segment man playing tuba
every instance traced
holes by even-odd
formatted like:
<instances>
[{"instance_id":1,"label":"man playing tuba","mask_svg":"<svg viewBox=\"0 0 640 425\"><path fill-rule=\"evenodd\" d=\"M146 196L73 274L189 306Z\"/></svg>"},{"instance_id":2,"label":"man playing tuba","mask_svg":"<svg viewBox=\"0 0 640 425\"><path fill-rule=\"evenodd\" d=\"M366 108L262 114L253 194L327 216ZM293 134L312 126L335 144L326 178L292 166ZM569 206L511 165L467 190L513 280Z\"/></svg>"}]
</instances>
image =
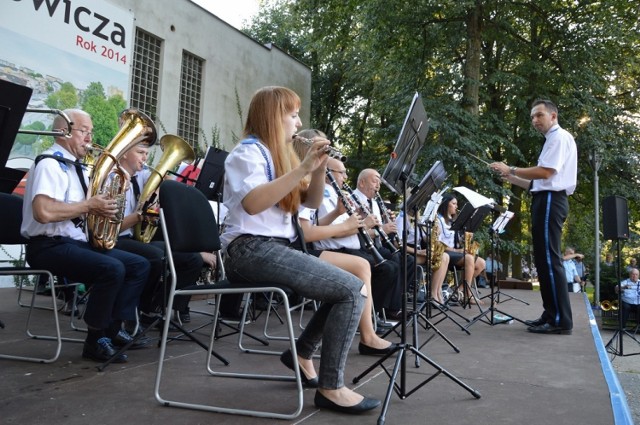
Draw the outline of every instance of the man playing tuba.
<instances>
[{"instance_id":1,"label":"man playing tuba","mask_svg":"<svg viewBox=\"0 0 640 425\"><path fill-rule=\"evenodd\" d=\"M86 170L79 161L83 159L92 140L93 125L91 117L84 111L73 109L64 111L73 123L69 135L56 137L53 146L37 158L29 171L23 205L22 235L29 239L26 250L26 259L33 268L49 270L55 275L73 282L81 282L88 286L90 292L84 317L88 331L82 354L86 358L103 362L117 355L114 345L125 345L132 337L121 330L123 320L135 320L135 310L149 272L149 262L143 257L116 249L108 250L92 247L83 228L88 214L113 220L118 211L116 201L101 193L87 198L88 183ZM63 129L67 127L62 118L56 117L53 123L53 129ZM120 354L112 361L127 362L127 354Z\"/></svg>"}]
</instances>

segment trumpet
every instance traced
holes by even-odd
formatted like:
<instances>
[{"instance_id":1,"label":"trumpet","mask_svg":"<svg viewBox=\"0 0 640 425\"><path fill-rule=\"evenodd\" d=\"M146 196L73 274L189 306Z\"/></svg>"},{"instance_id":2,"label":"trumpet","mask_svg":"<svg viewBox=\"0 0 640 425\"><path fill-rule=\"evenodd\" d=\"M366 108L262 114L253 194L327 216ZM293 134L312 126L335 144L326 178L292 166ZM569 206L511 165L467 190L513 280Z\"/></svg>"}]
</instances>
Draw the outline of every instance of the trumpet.
<instances>
[{"instance_id":1,"label":"trumpet","mask_svg":"<svg viewBox=\"0 0 640 425\"><path fill-rule=\"evenodd\" d=\"M325 152L332 158L340 160L342 162L347 162L347 157L334 147L329 145L325 146ZM305 145L310 147L314 143L312 139L304 138L295 134L292 140L299 141Z\"/></svg>"},{"instance_id":2,"label":"trumpet","mask_svg":"<svg viewBox=\"0 0 640 425\"><path fill-rule=\"evenodd\" d=\"M366 249L371 253L374 258L374 267L375 267L387 261L379 252L376 248L372 239L368 232L364 228L360 227L358 231L364 242ZM327 170L326 175L331 185L336 192L338 197L343 204L349 216L356 214L356 211L348 198L340 189L335 179L329 170Z\"/></svg>"}]
</instances>

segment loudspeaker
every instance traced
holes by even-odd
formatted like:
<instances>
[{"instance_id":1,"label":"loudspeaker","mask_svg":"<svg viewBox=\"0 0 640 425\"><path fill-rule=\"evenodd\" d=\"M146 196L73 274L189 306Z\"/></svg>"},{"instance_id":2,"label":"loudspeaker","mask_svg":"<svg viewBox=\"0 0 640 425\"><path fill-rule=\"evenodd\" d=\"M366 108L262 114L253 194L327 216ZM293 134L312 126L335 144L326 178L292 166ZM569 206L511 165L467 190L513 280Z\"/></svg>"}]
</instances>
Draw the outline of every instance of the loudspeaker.
<instances>
[{"instance_id":1,"label":"loudspeaker","mask_svg":"<svg viewBox=\"0 0 640 425\"><path fill-rule=\"evenodd\" d=\"M629 228L627 202L625 198L618 196L610 196L603 199L602 207L603 217L603 236L605 240L610 240L629 239Z\"/></svg>"}]
</instances>

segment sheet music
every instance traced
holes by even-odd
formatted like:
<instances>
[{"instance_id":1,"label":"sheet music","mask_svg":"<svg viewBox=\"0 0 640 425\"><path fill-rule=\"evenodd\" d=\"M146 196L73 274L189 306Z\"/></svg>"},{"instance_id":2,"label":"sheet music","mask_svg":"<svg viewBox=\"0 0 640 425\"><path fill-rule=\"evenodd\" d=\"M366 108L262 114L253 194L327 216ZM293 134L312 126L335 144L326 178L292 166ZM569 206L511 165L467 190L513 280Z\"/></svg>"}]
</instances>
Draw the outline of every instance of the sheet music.
<instances>
[{"instance_id":1,"label":"sheet music","mask_svg":"<svg viewBox=\"0 0 640 425\"><path fill-rule=\"evenodd\" d=\"M466 187L456 187L452 189L458 192L465 197L474 208L478 208L484 206L488 206L497 211L501 213L505 213L506 209L496 203L492 198L488 198Z\"/></svg>"},{"instance_id":2,"label":"sheet music","mask_svg":"<svg viewBox=\"0 0 640 425\"><path fill-rule=\"evenodd\" d=\"M490 206L496 203L495 201L480 194L466 187L454 187L453 190L457 191L467 199L471 204L476 209L482 206Z\"/></svg>"},{"instance_id":3,"label":"sheet music","mask_svg":"<svg viewBox=\"0 0 640 425\"><path fill-rule=\"evenodd\" d=\"M510 211L505 211L504 213L500 214L500 215L495 221L492 226L492 229L498 234L499 234L503 233L507 224L514 215L514 213Z\"/></svg>"},{"instance_id":4,"label":"sheet music","mask_svg":"<svg viewBox=\"0 0 640 425\"><path fill-rule=\"evenodd\" d=\"M430 199L425 207L424 213L420 219L420 223L424 224L427 222L433 222L437 213L438 208L441 203L443 198L443 194L448 190L449 186L447 186L441 190L435 192L431 195Z\"/></svg>"}]
</instances>

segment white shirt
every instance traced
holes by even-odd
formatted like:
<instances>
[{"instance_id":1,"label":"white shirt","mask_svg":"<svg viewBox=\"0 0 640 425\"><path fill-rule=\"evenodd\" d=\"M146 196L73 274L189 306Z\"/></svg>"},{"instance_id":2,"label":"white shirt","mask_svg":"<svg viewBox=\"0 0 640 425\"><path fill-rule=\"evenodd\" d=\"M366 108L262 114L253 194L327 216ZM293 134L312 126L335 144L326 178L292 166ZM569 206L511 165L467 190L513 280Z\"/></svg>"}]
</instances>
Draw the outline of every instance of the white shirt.
<instances>
[{"instance_id":1,"label":"white shirt","mask_svg":"<svg viewBox=\"0 0 640 425\"><path fill-rule=\"evenodd\" d=\"M410 219L407 224L408 224L407 231L407 243L410 245L415 245L415 229L413 219ZM404 223L404 211L400 211L398 215L395 220L399 237L401 237L403 233ZM424 230L420 227L423 225L419 224L418 223L418 230L422 236L423 232L424 234ZM420 241L418 244L418 248L422 247L421 246Z\"/></svg>"},{"instance_id":2,"label":"white shirt","mask_svg":"<svg viewBox=\"0 0 640 425\"><path fill-rule=\"evenodd\" d=\"M43 224L36 221L33 216L32 203L34 198L38 195L45 195L58 201L70 204L84 201L86 197L84 190L78 177L76 169L73 165L58 161L52 158L44 158L31 166L28 176L25 191L23 206L23 219L21 229L21 234L26 237L35 236L61 236L87 242L87 237L82 226L78 227L70 220ZM74 156L55 142L52 147L43 153L58 156L74 161L77 160ZM83 173L86 185L88 184L87 171L84 167Z\"/></svg>"},{"instance_id":3,"label":"white shirt","mask_svg":"<svg viewBox=\"0 0 640 425\"><path fill-rule=\"evenodd\" d=\"M143 169L131 177L132 182L129 183L128 189L125 194L125 201L124 216L130 215L137 210L137 206L138 202L135 197L135 192L133 188L133 180L136 180L141 193L145 186L151 175L152 171L148 169ZM120 233L120 236L132 236L135 226L125 230Z\"/></svg>"},{"instance_id":4,"label":"white shirt","mask_svg":"<svg viewBox=\"0 0 640 425\"><path fill-rule=\"evenodd\" d=\"M549 179L539 179L533 180L531 192L546 191L560 191L565 190L567 195L571 195L575 190L577 182L577 153L576 144L572 135L557 124L556 123L545 135L545 142L537 164L538 166L552 169L556 171Z\"/></svg>"},{"instance_id":5,"label":"white shirt","mask_svg":"<svg viewBox=\"0 0 640 425\"><path fill-rule=\"evenodd\" d=\"M292 221L292 215L279 208L276 204L255 215L249 215L244 209L241 202L250 191L259 186L275 179L275 168L269 150L255 138L248 138L239 143L230 153L225 160L224 193L223 203L227 210L221 236L222 247L226 249L227 245L237 237L244 234L283 238L293 241L297 238L295 227Z\"/></svg>"},{"instance_id":6,"label":"white shirt","mask_svg":"<svg viewBox=\"0 0 640 425\"><path fill-rule=\"evenodd\" d=\"M440 233L439 240L447 246L451 248L455 248L455 230L451 230L451 226L445 222L446 221L442 215L438 214L437 218L440 228Z\"/></svg>"},{"instance_id":7,"label":"white shirt","mask_svg":"<svg viewBox=\"0 0 640 425\"><path fill-rule=\"evenodd\" d=\"M313 244L315 249L326 250L331 250L343 248L354 249L361 249L360 241L357 234L339 238L332 238L314 242ZM317 211L317 215L320 219L336 208L339 201L338 196L332 186L326 183L324 191L323 200ZM339 224L347 220L349 217L348 213L344 213L335 219L332 224Z\"/></svg>"}]
</instances>

